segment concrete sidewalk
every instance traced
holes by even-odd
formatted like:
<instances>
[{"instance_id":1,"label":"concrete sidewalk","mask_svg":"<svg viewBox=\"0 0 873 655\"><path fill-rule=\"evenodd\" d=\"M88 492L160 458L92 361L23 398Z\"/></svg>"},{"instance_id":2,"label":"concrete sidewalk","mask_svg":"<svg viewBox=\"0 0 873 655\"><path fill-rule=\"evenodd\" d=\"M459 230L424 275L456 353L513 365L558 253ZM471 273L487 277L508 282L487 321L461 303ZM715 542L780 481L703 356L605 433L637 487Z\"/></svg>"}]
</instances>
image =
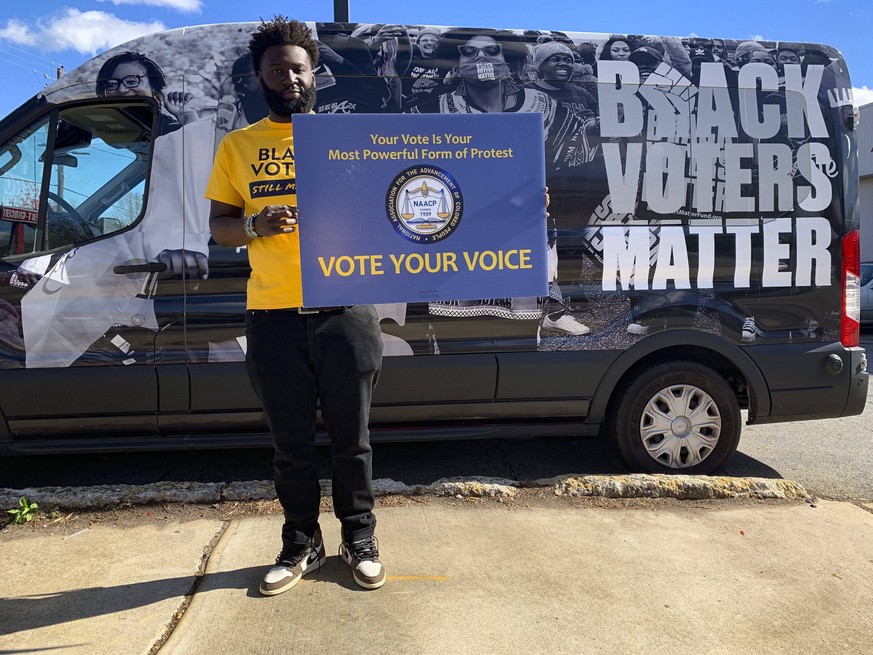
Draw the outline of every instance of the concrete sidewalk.
<instances>
[{"instance_id":1,"label":"concrete sidewalk","mask_svg":"<svg viewBox=\"0 0 873 655\"><path fill-rule=\"evenodd\" d=\"M505 653L864 653L873 641L873 505L820 501L815 506L799 501L709 506L657 501L650 507L597 508L568 502L562 507L524 507L510 503L441 501L380 508L378 535L389 578L385 588L370 592L357 588L336 552L340 525L328 515L322 521L329 556L327 565L284 595L265 599L256 591L261 577L278 550L281 516L252 517L225 524L212 519L123 529L100 525L66 537L19 529L0 531L0 653L59 652L69 655L145 654L161 642L161 655L280 653L466 654Z\"/></svg>"}]
</instances>

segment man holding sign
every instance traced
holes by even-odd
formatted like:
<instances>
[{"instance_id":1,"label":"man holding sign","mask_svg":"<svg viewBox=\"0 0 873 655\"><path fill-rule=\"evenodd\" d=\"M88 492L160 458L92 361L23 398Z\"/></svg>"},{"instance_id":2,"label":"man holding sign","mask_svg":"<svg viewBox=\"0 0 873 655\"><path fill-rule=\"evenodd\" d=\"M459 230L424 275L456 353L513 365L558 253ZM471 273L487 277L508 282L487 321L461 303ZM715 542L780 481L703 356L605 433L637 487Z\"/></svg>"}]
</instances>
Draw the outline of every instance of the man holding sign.
<instances>
[{"instance_id":1,"label":"man holding sign","mask_svg":"<svg viewBox=\"0 0 873 655\"><path fill-rule=\"evenodd\" d=\"M210 228L217 244L232 247L247 246L252 273L247 286L246 337L246 364L252 384L260 398L273 436L276 493L283 508L282 550L260 586L262 595L275 595L288 590L305 574L320 567L327 560L318 521L320 493L314 454L317 402L331 440L334 512L342 525L341 558L351 566L355 583L370 590L383 586L386 577L374 535L375 524L368 422L371 397L381 366L382 342L376 311L372 305L304 308L301 282L292 115L312 112L316 101L313 67L318 63L318 46L305 24L278 16L260 26L249 43L255 69L270 110L268 118L229 134L219 146L206 194L211 201Z\"/></svg>"}]
</instances>

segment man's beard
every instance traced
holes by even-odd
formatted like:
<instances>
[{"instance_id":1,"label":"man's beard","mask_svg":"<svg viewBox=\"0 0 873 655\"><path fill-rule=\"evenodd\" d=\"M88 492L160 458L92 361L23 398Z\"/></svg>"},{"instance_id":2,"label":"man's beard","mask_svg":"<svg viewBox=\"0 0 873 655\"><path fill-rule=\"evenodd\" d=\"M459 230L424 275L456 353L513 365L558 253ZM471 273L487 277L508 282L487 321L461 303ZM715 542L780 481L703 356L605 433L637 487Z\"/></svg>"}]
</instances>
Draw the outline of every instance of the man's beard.
<instances>
[{"instance_id":1,"label":"man's beard","mask_svg":"<svg viewBox=\"0 0 873 655\"><path fill-rule=\"evenodd\" d=\"M289 100L284 98L281 94L268 88L261 80L261 87L268 106L271 111L279 116L288 117L298 113L309 113L314 109L316 101L316 92L314 83L310 88L304 90L298 98Z\"/></svg>"}]
</instances>

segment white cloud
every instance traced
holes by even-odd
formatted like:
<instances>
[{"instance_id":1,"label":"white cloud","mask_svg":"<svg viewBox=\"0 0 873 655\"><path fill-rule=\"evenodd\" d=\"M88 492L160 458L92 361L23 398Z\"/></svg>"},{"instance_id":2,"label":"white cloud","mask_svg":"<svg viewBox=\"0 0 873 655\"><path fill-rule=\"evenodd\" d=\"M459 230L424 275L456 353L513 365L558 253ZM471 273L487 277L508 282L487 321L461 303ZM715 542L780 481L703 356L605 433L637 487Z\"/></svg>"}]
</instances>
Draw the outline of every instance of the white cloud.
<instances>
[{"instance_id":1,"label":"white cloud","mask_svg":"<svg viewBox=\"0 0 873 655\"><path fill-rule=\"evenodd\" d=\"M203 0L99 0L102 2L112 2L115 6L124 5L144 5L158 7L163 7L177 10L181 12L198 12L202 10Z\"/></svg>"},{"instance_id":2,"label":"white cloud","mask_svg":"<svg viewBox=\"0 0 873 655\"><path fill-rule=\"evenodd\" d=\"M862 87L853 87L853 93L854 105L858 107L871 103L873 103L873 89L869 89L866 85Z\"/></svg>"},{"instance_id":3,"label":"white cloud","mask_svg":"<svg viewBox=\"0 0 873 655\"><path fill-rule=\"evenodd\" d=\"M6 27L0 29L0 38L9 40L17 44L32 46L37 44L37 36L29 29L27 25L20 21L15 19L10 19L7 23Z\"/></svg>"},{"instance_id":4,"label":"white cloud","mask_svg":"<svg viewBox=\"0 0 873 655\"><path fill-rule=\"evenodd\" d=\"M36 46L45 52L55 52L72 49L80 53L92 55L141 36L166 29L165 25L159 21L145 23L123 20L114 15L100 11L81 11L68 7L61 15L38 21L33 27L16 20L10 20L0 32L0 36L7 38L16 43Z\"/></svg>"}]
</instances>

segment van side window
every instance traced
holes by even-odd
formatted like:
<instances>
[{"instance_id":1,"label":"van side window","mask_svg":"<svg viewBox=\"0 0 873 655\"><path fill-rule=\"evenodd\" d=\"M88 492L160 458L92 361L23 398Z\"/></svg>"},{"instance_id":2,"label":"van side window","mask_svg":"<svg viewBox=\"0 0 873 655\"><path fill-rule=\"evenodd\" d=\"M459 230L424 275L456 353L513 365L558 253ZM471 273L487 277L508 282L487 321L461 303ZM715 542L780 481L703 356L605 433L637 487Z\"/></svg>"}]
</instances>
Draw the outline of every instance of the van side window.
<instances>
[{"instance_id":1,"label":"van side window","mask_svg":"<svg viewBox=\"0 0 873 655\"><path fill-rule=\"evenodd\" d=\"M142 212L151 140L152 111L145 105L80 107L61 112L54 146L46 220L46 250L77 243L124 229L136 221Z\"/></svg>"},{"instance_id":2,"label":"van side window","mask_svg":"<svg viewBox=\"0 0 873 655\"><path fill-rule=\"evenodd\" d=\"M48 121L44 120L31 126L0 147L0 256L19 255L34 252L34 236L37 223L43 166L40 160L45 148L48 132Z\"/></svg>"},{"instance_id":3,"label":"van side window","mask_svg":"<svg viewBox=\"0 0 873 655\"><path fill-rule=\"evenodd\" d=\"M3 220L0 224L0 257L46 251L77 244L125 229L137 221L142 214L151 145L152 110L146 105L119 105L77 107L61 111L58 115L53 147L47 148L50 120L32 128L0 148L0 203L3 207ZM46 153L50 153L50 177L46 194L40 194ZM41 196L44 203L44 229L37 230Z\"/></svg>"}]
</instances>

